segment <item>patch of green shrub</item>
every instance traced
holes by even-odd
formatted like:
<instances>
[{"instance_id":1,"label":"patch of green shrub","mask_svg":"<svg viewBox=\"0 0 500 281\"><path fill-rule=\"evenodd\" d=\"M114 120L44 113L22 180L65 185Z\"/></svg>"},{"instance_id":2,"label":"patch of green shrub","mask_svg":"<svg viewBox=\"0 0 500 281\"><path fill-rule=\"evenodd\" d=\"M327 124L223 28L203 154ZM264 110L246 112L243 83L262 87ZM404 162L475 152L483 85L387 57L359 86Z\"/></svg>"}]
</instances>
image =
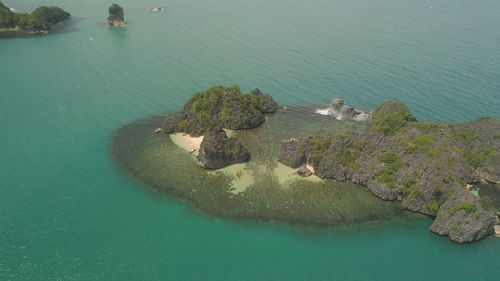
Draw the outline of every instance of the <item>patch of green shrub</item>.
<instances>
[{"instance_id":1,"label":"patch of green shrub","mask_svg":"<svg viewBox=\"0 0 500 281\"><path fill-rule=\"evenodd\" d=\"M417 185L412 185L408 187L406 186L403 187L403 194L408 196L411 197L415 197L421 194L420 187L419 189Z\"/></svg>"},{"instance_id":2,"label":"patch of green shrub","mask_svg":"<svg viewBox=\"0 0 500 281\"><path fill-rule=\"evenodd\" d=\"M461 204L461 205L450 208L449 211L450 216L460 210L464 210L467 213L475 212L477 209L476 204L475 206L473 202L467 201Z\"/></svg>"},{"instance_id":3,"label":"patch of green shrub","mask_svg":"<svg viewBox=\"0 0 500 281\"><path fill-rule=\"evenodd\" d=\"M440 127L435 123L431 121L426 121L428 122L422 122L416 123L416 127L424 134L427 134L439 131Z\"/></svg>"},{"instance_id":4,"label":"patch of green shrub","mask_svg":"<svg viewBox=\"0 0 500 281\"><path fill-rule=\"evenodd\" d=\"M496 147L489 145L491 146L486 147L480 154L476 154L472 152L467 153L466 158L468 162L472 167L477 168L482 162L496 151Z\"/></svg>"},{"instance_id":5,"label":"patch of green shrub","mask_svg":"<svg viewBox=\"0 0 500 281\"><path fill-rule=\"evenodd\" d=\"M464 127L459 130L457 129L455 125L449 125L451 131L454 138L458 140L462 141L466 144L470 144L471 142L475 140L479 137L477 132L475 130L465 127Z\"/></svg>"},{"instance_id":6,"label":"patch of green shrub","mask_svg":"<svg viewBox=\"0 0 500 281\"><path fill-rule=\"evenodd\" d=\"M461 154L464 154L464 152L457 146L453 146L452 150L453 149L456 153L457 152Z\"/></svg>"},{"instance_id":7,"label":"patch of green shrub","mask_svg":"<svg viewBox=\"0 0 500 281\"><path fill-rule=\"evenodd\" d=\"M427 152L431 149L430 148L434 142L434 137L428 134L422 134L420 136L404 142L408 143L408 144L404 151L405 153L409 154L421 152Z\"/></svg>"},{"instance_id":8,"label":"patch of green shrub","mask_svg":"<svg viewBox=\"0 0 500 281\"><path fill-rule=\"evenodd\" d=\"M376 178L378 182L385 183L389 189L394 189L396 186L394 181L395 175L401 167L403 163L399 155L393 152L384 152L378 155L378 160L383 163L387 163L387 169L383 172L376 174Z\"/></svg>"},{"instance_id":9,"label":"patch of green shrub","mask_svg":"<svg viewBox=\"0 0 500 281\"><path fill-rule=\"evenodd\" d=\"M17 27L23 30L36 31L43 31L50 30L52 26L69 18L70 14L61 9L57 7L47 7L43 6L38 8L30 14L24 13L14 13L7 7L0 2L0 28L5 27L9 28L13 28Z\"/></svg>"},{"instance_id":10,"label":"patch of green shrub","mask_svg":"<svg viewBox=\"0 0 500 281\"><path fill-rule=\"evenodd\" d=\"M428 206L427 206L430 213L434 215L437 214L438 210L439 210L440 206L439 202L434 200L431 200L428 204Z\"/></svg>"},{"instance_id":11,"label":"patch of green shrub","mask_svg":"<svg viewBox=\"0 0 500 281\"><path fill-rule=\"evenodd\" d=\"M400 110L386 115L384 115L380 120L375 121L375 130L382 133L387 136L395 136L398 132L398 131L409 123L416 121L415 117L410 113L406 110Z\"/></svg>"},{"instance_id":12,"label":"patch of green shrub","mask_svg":"<svg viewBox=\"0 0 500 281\"><path fill-rule=\"evenodd\" d=\"M312 136L308 138L311 144L312 155L313 161L314 161L317 166L321 160L326 156L329 148L331 144L331 142L330 138L326 137L316 137Z\"/></svg>"}]
</instances>

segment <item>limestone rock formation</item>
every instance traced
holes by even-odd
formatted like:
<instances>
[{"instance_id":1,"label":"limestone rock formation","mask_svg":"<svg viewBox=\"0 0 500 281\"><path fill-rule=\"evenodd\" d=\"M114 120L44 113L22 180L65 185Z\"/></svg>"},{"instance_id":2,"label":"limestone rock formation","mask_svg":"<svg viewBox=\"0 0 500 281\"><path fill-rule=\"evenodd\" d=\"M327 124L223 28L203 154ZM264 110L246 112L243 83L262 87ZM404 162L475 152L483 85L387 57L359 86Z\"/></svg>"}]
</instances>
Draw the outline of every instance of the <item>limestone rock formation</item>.
<instances>
[{"instance_id":1,"label":"limestone rock formation","mask_svg":"<svg viewBox=\"0 0 500 281\"><path fill-rule=\"evenodd\" d=\"M297 174L302 177L308 177L312 175L313 174L311 170L308 169L306 165L302 165L297 171Z\"/></svg>"},{"instance_id":2,"label":"limestone rock formation","mask_svg":"<svg viewBox=\"0 0 500 281\"><path fill-rule=\"evenodd\" d=\"M199 153L197 157L199 165L204 168L211 169L217 169L229 165L248 161L250 159L250 155L248 152L236 138L228 138L224 132L219 134L205 136L200 147Z\"/></svg>"},{"instance_id":3,"label":"limestone rock formation","mask_svg":"<svg viewBox=\"0 0 500 281\"><path fill-rule=\"evenodd\" d=\"M255 88L251 93L252 95L256 97L259 102L259 108L262 113L273 113L278 109L278 105L270 95L262 93L258 88Z\"/></svg>"},{"instance_id":4,"label":"limestone rock formation","mask_svg":"<svg viewBox=\"0 0 500 281\"><path fill-rule=\"evenodd\" d=\"M326 137L311 136L299 140L293 139L283 142L279 158L283 164L296 168L306 163L312 165L317 176L341 181L348 180L364 185L375 195L385 200L399 200L405 209L437 217L430 230L442 235L448 235L451 239L460 243L478 240L492 233L496 218L494 211L466 189L466 184L478 182L480 179L493 180L500 178L500 121L489 118L484 118L465 124L449 124L442 122L418 122L403 103L396 101L389 101L380 105L372 114L369 129L363 134L347 132L341 135Z\"/></svg>"},{"instance_id":5,"label":"limestone rock formation","mask_svg":"<svg viewBox=\"0 0 500 281\"><path fill-rule=\"evenodd\" d=\"M124 11L122 7L117 4L112 4L109 8L109 15L107 19L108 20L107 25L108 29L110 27L121 27L125 26L124 17Z\"/></svg>"},{"instance_id":6,"label":"limestone rock formation","mask_svg":"<svg viewBox=\"0 0 500 281\"><path fill-rule=\"evenodd\" d=\"M242 94L238 86L229 87L213 86L205 92L197 92L184 106L180 116L170 116L165 119L161 129L166 133L184 132L193 137L204 136L199 152L198 161L200 166L210 169L216 169L232 164L248 161L250 157L249 153L236 138L228 138L223 129L239 130L256 128L265 122L264 113L271 113L276 111L278 106L271 96L263 93L258 89L253 90L250 94Z\"/></svg>"},{"instance_id":7,"label":"limestone rock formation","mask_svg":"<svg viewBox=\"0 0 500 281\"><path fill-rule=\"evenodd\" d=\"M218 133L225 129L239 130L240 129L251 129L260 126L265 120L263 113L270 113L276 111L277 105L271 96L262 93L257 89L250 94L242 94L238 86L229 87L215 86L204 92L197 92L184 106L182 112L183 116L178 125L176 131L188 133L195 136L199 136L209 132L214 133Z\"/></svg>"}]
</instances>

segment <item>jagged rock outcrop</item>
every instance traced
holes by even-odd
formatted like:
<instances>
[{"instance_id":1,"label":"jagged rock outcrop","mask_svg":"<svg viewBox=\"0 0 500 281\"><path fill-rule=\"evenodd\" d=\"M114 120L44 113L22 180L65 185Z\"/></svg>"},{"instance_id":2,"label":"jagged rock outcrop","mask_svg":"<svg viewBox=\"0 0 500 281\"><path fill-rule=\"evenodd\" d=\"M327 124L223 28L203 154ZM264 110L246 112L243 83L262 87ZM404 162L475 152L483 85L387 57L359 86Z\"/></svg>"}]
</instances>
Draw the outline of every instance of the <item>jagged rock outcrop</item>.
<instances>
[{"instance_id":1,"label":"jagged rock outcrop","mask_svg":"<svg viewBox=\"0 0 500 281\"><path fill-rule=\"evenodd\" d=\"M162 126L163 131L168 134L175 133L177 129L179 121L179 120L173 117L167 117L164 121L164 122Z\"/></svg>"},{"instance_id":2,"label":"jagged rock outcrop","mask_svg":"<svg viewBox=\"0 0 500 281\"><path fill-rule=\"evenodd\" d=\"M109 15L107 19L108 20L107 25L108 29L110 27L121 27L125 26L124 17L124 11L122 7L117 4L112 4L109 8Z\"/></svg>"},{"instance_id":3,"label":"jagged rock outcrop","mask_svg":"<svg viewBox=\"0 0 500 281\"><path fill-rule=\"evenodd\" d=\"M298 140L294 139L290 139L290 140L283 143L281 147L280 154L279 158L281 162L293 168L298 168L306 162L304 150L299 150L299 145L301 145Z\"/></svg>"},{"instance_id":4,"label":"jagged rock outcrop","mask_svg":"<svg viewBox=\"0 0 500 281\"><path fill-rule=\"evenodd\" d=\"M250 94L242 94L238 86L229 87L215 86L204 92L197 92L184 106L182 112L183 116L178 125L175 131L188 133L194 136L200 136L208 132L213 133L218 133L225 129L231 129L235 130L244 129L251 129L260 126L265 120L264 113L271 113L276 111L277 107L277 103L268 95L263 93L257 89Z\"/></svg>"},{"instance_id":5,"label":"jagged rock outcrop","mask_svg":"<svg viewBox=\"0 0 500 281\"><path fill-rule=\"evenodd\" d=\"M400 200L403 208L432 216L437 216L431 230L442 235L448 235L451 239L460 243L478 240L492 233L496 218L495 213L487 206L483 206L482 201L467 191L466 184L476 182L483 178L488 180L500 178L500 121L489 118L484 118L465 124L452 124L433 122L418 122L403 103L396 101L389 101L382 104L373 112L368 131L362 134L347 132L341 135L326 137L316 137L312 136L298 140L294 139L283 142L279 158L283 164L296 168L306 163L312 165L317 176L341 181L348 180L364 185L375 195L385 200Z\"/></svg>"},{"instance_id":6,"label":"jagged rock outcrop","mask_svg":"<svg viewBox=\"0 0 500 281\"><path fill-rule=\"evenodd\" d=\"M312 175L313 174L311 170L309 168L308 169L306 165L302 165L297 171L297 175L301 176L302 177L308 177Z\"/></svg>"},{"instance_id":7,"label":"jagged rock outcrop","mask_svg":"<svg viewBox=\"0 0 500 281\"><path fill-rule=\"evenodd\" d=\"M236 138L228 138L224 132L219 134L209 135L205 135L200 147L199 153L197 157L199 165L204 168L211 169L217 169L229 165L248 161L250 158L250 154Z\"/></svg>"},{"instance_id":8,"label":"jagged rock outcrop","mask_svg":"<svg viewBox=\"0 0 500 281\"><path fill-rule=\"evenodd\" d=\"M198 162L203 168L216 169L232 164L248 161L250 157L248 152L236 138L228 138L223 129L239 130L256 128L265 122L264 114L275 112L278 106L271 96L263 93L258 89L253 90L250 94L242 94L238 86L229 87L213 86L205 92L197 92L184 106L180 116L170 116L165 119L161 129L168 134L179 132L186 133L193 137L205 136L201 144L198 157Z\"/></svg>"},{"instance_id":9,"label":"jagged rock outcrop","mask_svg":"<svg viewBox=\"0 0 500 281\"><path fill-rule=\"evenodd\" d=\"M252 91L251 90L251 95L254 95L259 101L259 108L262 113L273 113L278 109L278 105L270 95L262 93L258 88L257 88Z\"/></svg>"}]
</instances>

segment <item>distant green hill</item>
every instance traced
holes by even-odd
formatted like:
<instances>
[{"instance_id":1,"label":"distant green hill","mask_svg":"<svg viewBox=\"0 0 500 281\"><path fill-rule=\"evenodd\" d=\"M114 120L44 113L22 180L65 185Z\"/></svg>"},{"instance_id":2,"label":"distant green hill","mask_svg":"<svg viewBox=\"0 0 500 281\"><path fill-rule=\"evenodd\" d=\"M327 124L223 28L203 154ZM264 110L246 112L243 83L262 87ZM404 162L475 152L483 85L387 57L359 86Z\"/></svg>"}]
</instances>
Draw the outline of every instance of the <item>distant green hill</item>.
<instances>
[{"instance_id":1,"label":"distant green hill","mask_svg":"<svg viewBox=\"0 0 500 281\"><path fill-rule=\"evenodd\" d=\"M39 32L45 32L50 30L54 25L63 21L70 17L71 14L57 7L45 7L43 6L38 8L30 14L26 13L15 13L1 2L0 3L0 29L18 29L26 31Z\"/></svg>"}]
</instances>

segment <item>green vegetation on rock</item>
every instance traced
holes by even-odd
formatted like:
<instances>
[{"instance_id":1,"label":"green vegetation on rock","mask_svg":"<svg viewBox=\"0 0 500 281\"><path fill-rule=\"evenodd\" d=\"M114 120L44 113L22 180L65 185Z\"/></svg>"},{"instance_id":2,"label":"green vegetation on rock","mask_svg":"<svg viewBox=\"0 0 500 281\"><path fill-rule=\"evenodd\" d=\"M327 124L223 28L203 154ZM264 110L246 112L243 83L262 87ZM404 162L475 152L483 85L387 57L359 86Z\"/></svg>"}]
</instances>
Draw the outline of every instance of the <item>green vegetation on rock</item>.
<instances>
[{"instance_id":1,"label":"green vegetation on rock","mask_svg":"<svg viewBox=\"0 0 500 281\"><path fill-rule=\"evenodd\" d=\"M395 175L401 167L403 163L399 155L390 151L379 154L378 159L381 162L387 164L387 168L384 172L378 173L376 175L377 180L382 183L385 183L389 189L393 189L396 187L395 182Z\"/></svg>"},{"instance_id":2,"label":"green vegetation on rock","mask_svg":"<svg viewBox=\"0 0 500 281\"><path fill-rule=\"evenodd\" d=\"M423 134L415 138L405 142L409 143L408 144L404 150L404 152L409 154L421 152L429 152L432 145L434 141L434 137L428 134Z\"/></svg>"},{"instance_id":3,"label":"green vegetation on rock","mask_svg":"<svg viewBox=\"0 0 500 281\"><path fill-rule=\"evenodd\" d=\"M197 92L192 97L185 105L183 109L183 113L184 117L179 122L177 128L169 130L169 132L176 131L184 132L195 135L203 135L210 132L220 132L223 128L230 129L249 129L257 127L265 121L263 113L274 112L277 108L276 102L268 95L262 93L257 89L248 94L244 94L240 92L240 87L236 85L231 87L217 86L210 87L206 92Z\"/></svg>"},{"instance_id":4,"label":"green vegetation on rock","mask_svg":"<svg viewBox=\"0 0 500 281\"><path fill-rule=\"evenodd\" d=\"M497 149L497 148L491 145L487 147L481 152L482 153L477 154L470 152L466 154L466 158L468 162L472 167L476 168L487 158L494 153Z\"/></svg>"},{"instance_id":5,"label":"green vegetation on rock","mask_svg":"<svg viewBox=\"0 0 500 281\"><path fill-rule=\"evenodd\" d=\"M312 158L316 165L327 155L328 149L331 144L331 140L327 137L316 137L312 136L307 139L309 140L311 144Z\"/></svg>"},{"instance_id":6,"label":"green vegetation on rock","mask_svg":"<svg viewBox=\"0 0 500 281\"><path fill-rule=\"evenodd\" d=\"M461 204L461 205L450 208L448 212L449 212L450 216L451 216L460 210L464 210L467 213L475 212L477 209L476 204L475 206L473 202L467 201Z\"/></svg>"},{"instance_id":7,"label":"green vegetation on rock","mask_svg":"<svg viewBox=\"0 0 500 281\"><path fill-rule=\"evenodd\" d=\"M411 122L415 122L416 120L414 116L409 112L408 108L401 103L396 101L387 101L379 106L379 107L373 114L371 119L375 130L387 136L394 136L405 126ZM400 108L389 113L385 112L385 108L391 108L395 105Z\"/></svg>"},{"instance_id":8,"label":"green vegetation on rock","mask_svg":"<svg viewBox=\"0 0 500 281\"><path fill-rule=\"evenodd\" d=\"M313 164L316 175L322 178L331 178L340 181L351 180L365 185L377 196L385 200L400 200L405 209L435 216L436 220L431 227L432 232L449 235L451 239L460 243L478 240L490 234L495 215L491 212L484 212L490 208L486 198L482 202L465 188L466 184L482 178L491 181L500 181L500 138L496 137L500 131L500 121L490 118L486 118L468 123L451 125L445 123L429 122L417 122L406 106L399 101L387 101L378 106L372 114L368 130L364 133L352 132L330 137L324 146L318 145L313 151L308 144L308 139L304 140L292 140L284 142L280 154L280 162L296 168L310 160L312 151L315 152ZM451 225L456 225L458 231L451 231ZM454 214L461 210L465 211L452 217L447 214Z\"/></svg>"},{"instance_id":9,"label":"green vegetation on rock","mask_svg":"<svg viewBox=\"0 0 500 281\"><path fill-rule=\"evenodd\" d=\"M38 32L47 32L56 24L62 22L70 17L70 14L57 7L45 7L43 6L38 8L30 14L24 13L14 13L0 1L0 28L13 29L17 29L25 31Z\"/></svg>"},{"instance_id":10,"label":"green vegetation on rock","mask_svg":"<svg viewBox=\"0 0 500 281\"><path fill-rule=\"evenodd\" d=\"M463 127L458 130L455 125L449 125L450 129L454 138L458 140L462 141L467 145L478 138L478 132L474 130L467 127Z\"/></svg>"},{"instance_id":11,"label":"green vegetation on rock","mask_svg":"<svg viewBox=\"0 0 500 281\"><path fill-rule=\"evenodd\" d=\"M242 94L238 85L230 87L214 86L203 92L196 92L183 107L182 113L166 117L160 130L168 134L178 132L186 133L193 137L204 136L197 157L199 165L209 169L217 169L232 164L244 162L250 160L250 155L237 138L228 137L225 130L251 129L259 126L265 121L264 114L276 111L278 106L272 97L256 89L249 94Z\"/></svg>"},{"instance_id":12,"label":"green vegetation on rock","mask_svg":"<svg viewBox=\"0 0 500 281\"><path fill-rule=\"evenodd\" d=\"M112 24L114 22L123 22L124 20L124 11L122 7L120 5L116 4L112 4L108 9L109 13L108 19L108 23Z\"/></svg>"}]
</instances>

